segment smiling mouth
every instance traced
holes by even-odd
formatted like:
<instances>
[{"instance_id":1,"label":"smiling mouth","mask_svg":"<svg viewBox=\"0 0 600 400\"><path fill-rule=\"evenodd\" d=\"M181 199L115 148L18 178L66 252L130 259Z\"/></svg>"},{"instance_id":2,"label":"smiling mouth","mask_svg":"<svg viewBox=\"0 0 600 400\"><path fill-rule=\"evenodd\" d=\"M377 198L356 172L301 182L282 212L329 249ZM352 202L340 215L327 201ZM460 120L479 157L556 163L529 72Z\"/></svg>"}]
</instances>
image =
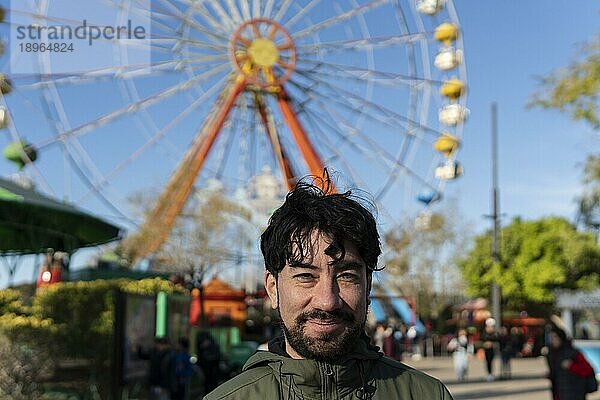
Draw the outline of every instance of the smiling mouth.
<instances>
[{"instance_id":1,"label":"smiling mouth","mask_svg":"<svg viewBox=\"0 0 600 400\"><path fill-rule=\"evenodd\" d=\"M318 319L320 320L310 320L310 322L320 325L337 325L341 324L342 321L340 320L322 320Z\"/></svg>"},{"instance_id":2,"label":"smiling mouth","mask_svg":"<svg viewBox=\"0 0 600 400\"><path fill-rule=\"evenodd\" d=\"M314 319L307 322L314 327L312 329L327 331L332 331L337 330L344 326L344 321L340 319L334 320L330 320Z\"/></svg>"}]
</instances>

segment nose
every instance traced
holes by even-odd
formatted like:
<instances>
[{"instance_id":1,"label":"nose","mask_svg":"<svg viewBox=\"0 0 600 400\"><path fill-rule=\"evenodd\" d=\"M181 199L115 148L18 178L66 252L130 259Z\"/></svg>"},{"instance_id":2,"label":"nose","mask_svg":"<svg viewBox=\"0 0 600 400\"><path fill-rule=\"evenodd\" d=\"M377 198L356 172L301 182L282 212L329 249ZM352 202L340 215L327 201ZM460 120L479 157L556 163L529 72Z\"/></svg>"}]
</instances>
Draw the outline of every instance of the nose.
<instances>
[{"instance_id":1,"label":"nose","mask_svg":"<svg viewBox=\"0 0 600 400\"><path fill-rule=\"evenodd\" d=\"M323 279L314 287L313 298L312 298L315 308L325 311L330 311L341 307L342 303L342 300L340 296L340 289L336 280Z\"/></svg>"}]
</instances>

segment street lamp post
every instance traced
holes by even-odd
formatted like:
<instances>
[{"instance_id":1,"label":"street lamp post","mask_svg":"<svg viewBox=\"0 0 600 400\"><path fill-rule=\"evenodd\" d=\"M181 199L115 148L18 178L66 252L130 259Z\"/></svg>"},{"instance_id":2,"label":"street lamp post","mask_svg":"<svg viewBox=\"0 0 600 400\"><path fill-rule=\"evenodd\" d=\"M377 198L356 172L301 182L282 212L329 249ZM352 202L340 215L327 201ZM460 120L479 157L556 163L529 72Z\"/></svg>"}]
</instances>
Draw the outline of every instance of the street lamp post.
<instances>
[{"instance_id":1,"label":"street lamp post","mask_svg":"<svg viewBox=\"0 0 600 400\"><path fill-rule=\"evenodd\" d=\"M499 241L499 230L500 226L499 213L499 199L497 157L498 159L498 146L497 117L497 104L494 102L491 107L492 125L492 212L491 218L493 223L492 250L492 258L494 265L500 264ZM492 315L496 322L495 329L498 333L502 323L501 304L501 288L495 279L491 286Z\"/></svg>"}]
</instances>

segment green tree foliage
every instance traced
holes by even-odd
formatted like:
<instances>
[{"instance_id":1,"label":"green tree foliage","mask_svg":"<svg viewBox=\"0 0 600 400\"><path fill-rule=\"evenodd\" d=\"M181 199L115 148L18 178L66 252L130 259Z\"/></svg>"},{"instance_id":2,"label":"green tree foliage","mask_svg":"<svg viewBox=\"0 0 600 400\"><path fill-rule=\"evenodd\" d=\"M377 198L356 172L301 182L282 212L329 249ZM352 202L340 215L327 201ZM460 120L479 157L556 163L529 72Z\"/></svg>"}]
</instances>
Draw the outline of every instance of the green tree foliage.
<instances>
[{"instance_id":1,"label":"green tree foliage","mask_svg":"<svg viewBox=\"0 0 600 400\"><path fill-rule=\"evenodd\" d=\"M588 123L596 130L600 130L600 113L598 96L600 92L600 34L585 46L582 59L574 61L569 67L561 69L541 79L541 90L534 94L530 106L539 106L545 108L554 108L566 113L575 120L582 120Z\"/></svg>"},{"instance_id":2,"label":"green tree foliage","mask_svg":"<svg viewBox=\"0 0 600 400\"><path fill-rule=\"evenodd\" d=\"M20 314L24 312L24 306L22 303L20 296L20 292L16 290L11 288L0 291L0 316L9 313L15 313Z\"/></svg>"},{"instance_id":3,"label":"green tree foliage","mask_svg":"<svg viewBox=\"0 0 600 400\"><path fill-rule=\"evenodd\" d=\"M523 221L517 218L501 230L500 263L494 264L491 255L491 233L476 236L474 248L459 262L459 266L468 285L468 293L472 296L489 297L490 284L495 281L501 286L504 300L508 306L516 308L545 303L551 303L554 299L553 289L588 289L600 285L600 249L592 234L579 232L567 220L557 217L548 217L533 221Z\"/></svg>"}]
</instances>

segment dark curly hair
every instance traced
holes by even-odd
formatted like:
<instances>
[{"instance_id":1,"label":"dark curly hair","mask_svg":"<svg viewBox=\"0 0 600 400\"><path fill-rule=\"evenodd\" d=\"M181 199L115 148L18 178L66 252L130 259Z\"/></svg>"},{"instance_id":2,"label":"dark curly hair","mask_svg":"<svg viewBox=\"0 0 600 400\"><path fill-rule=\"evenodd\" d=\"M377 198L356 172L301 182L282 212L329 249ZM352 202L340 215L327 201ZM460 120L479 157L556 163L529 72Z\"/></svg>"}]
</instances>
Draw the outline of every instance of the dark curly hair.
<instances>
[{"instance_id":1,"label":"dark curly hair","mask_svg":"<svg viewBox=\"0 0 600 400\"><path fill-rule=\"evenodd\" d=\"M264 258L266 270L276 276L282 271L285 265L301 263L307 255L312 256L310 236L316 230L331 238L333 245L327 254L337 260L342 260L345 255L344 242L349 242L353 244L370 272L377 270L377 261L381 252L379 236L373 214L361 202L367 203L370 208L375 209L374 205L366 200L352 195L350 191L343 193L332 193L332 185L328 177L317 186L313 181L301 180L286 197L284 204L272 214L268 226L261 236L261 250Z\"/></svg>"}]
</instances>

